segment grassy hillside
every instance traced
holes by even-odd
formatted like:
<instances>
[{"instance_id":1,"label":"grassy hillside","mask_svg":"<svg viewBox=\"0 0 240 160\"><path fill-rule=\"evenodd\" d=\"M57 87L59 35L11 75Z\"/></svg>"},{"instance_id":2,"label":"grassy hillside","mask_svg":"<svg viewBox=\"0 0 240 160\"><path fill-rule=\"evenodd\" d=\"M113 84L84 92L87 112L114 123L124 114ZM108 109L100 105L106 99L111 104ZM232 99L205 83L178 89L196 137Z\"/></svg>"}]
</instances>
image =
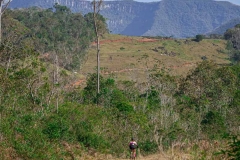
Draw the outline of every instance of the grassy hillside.
<instances>
[{"instance_id":1,"label":"grassy hillside","mask_svg":"<svg viewBox=\"0 0 240 160\"><path fill-rule=\"evenodd\" d=\"M125 80L144 81L147 75L146 72L148 70L153 70L154 68L163 69L172 75L179 76L186 76L191 69L195 68L197 63L202 61L206 56L206 59L211 60L219 64L229 64L228 55L224 53L226 45L226 41L217 39L205 39L200 42L196 42L190 39L158 39L142 37L131 37L119 35L115 35L109 34L110 35L105 35L101 41L100 52L100 64L102 69L101 72L103 75L107 75L112 74L120 80ZM94 73L96 68L96 46L94 42L88 52L88 56L87 60L83 66L81 70L81 74Z\"/></svg>"}]
</instances>

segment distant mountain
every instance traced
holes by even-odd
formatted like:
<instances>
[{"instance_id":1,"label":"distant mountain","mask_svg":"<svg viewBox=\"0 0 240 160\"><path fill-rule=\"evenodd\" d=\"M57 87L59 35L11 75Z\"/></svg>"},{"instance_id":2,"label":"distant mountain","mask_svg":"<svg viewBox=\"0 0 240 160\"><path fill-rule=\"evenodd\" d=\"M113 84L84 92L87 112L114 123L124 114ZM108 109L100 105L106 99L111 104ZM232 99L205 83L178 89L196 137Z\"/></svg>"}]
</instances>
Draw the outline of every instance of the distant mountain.
<instances>
[{"instance_id":1,"label":"distant mountain","mask_svg":"<svg viewBox=\"0 0 240 160\"><path fill-rule=\"evenodd\" d=\"M226 31L226 30L234 27L235 25L240 24L240 18L236 18L236 19L231 20L224 24L218 27L211 32L207 33L210 34L216 34L223 35Z\"/></svg>"},{"instance_id":2,"label":"distant mountain","mask_svg":"<svg viewBox=\"0 0 240 160\"><path fill-rule=\"evenodd\" d=\"M161 0L163 1L147 3L131 1L105 1L101 13L107 20L109 30L116 34L121 34L135 36L173 36L177 38L188 37L192 37L198 34L203 34L211 32L215 29L234 19L240 18L240 6L235 5L228 2L208 0ZM34 6L38 6L44 8L51 8L56 3L67 6L74 12L80 12L84 14L92 11L91 2L87 1L71 0L13 0L10 5L11 8L22 8Z\"/></svg>"}]
</instances>

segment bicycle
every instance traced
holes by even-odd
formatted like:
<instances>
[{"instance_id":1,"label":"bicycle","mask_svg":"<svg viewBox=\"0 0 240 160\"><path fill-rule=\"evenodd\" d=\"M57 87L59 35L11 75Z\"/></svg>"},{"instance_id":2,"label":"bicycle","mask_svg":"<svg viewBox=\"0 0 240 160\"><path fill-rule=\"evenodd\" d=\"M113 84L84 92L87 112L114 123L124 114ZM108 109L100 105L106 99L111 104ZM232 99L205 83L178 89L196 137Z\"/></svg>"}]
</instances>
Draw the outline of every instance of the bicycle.
<instances>
[{"instance_id":1,"label":"bicycle","mask_svg":"<svg viewBox=\"0 0 240 160\"><path fill-rule=\"evenodd\" d=\"M136 160L136 149L131 149L130 158L130 160Z\"/></svg>"}]
</instances>

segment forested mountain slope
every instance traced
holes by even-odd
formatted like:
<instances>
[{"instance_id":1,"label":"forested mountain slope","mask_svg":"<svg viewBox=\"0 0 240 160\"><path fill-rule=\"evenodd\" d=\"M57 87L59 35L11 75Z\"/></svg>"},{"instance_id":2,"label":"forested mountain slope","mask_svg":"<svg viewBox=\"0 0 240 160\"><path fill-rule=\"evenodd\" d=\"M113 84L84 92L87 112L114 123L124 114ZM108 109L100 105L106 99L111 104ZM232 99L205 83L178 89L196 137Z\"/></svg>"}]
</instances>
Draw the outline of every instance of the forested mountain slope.
<instances>
[{"instance_id":1,"label":"forested mountain slope","mask_svg":"<svg viewBox=\"0 0 240 160\"><path fill-rule=\"evenodd\" d=\"M231 20L220 26L215 29L211 32L207 34L217 34L222 35L229 29L234 27L235 25L240 24L240 18L236 18L236 19Z\"/></svg>"},{"instance_id":2,"label":"forested mountain slope","mask_svg":"<svg viewBox=\"0 0 240 160\"><path fill-rule=\"evenodd\" d=\"M129 35L134 35L141 36L139 35L162 36L187 37L192 37L198 34L203 34L211 31L227 22L240 16L240 6L234 5L228 2L208 0L163 0L159 2L143 3L132 1L105 1L101 13L103 16L107 18L107 22L109 29L113 33ZM67 6L74 12L80 12L84 14L92 11L92 7L89 1L65 0L16 0L11 2L10 8L17 8L35 6L46 8L51 8L55 2L56 3Z\"/></svg>"}]
</instances>

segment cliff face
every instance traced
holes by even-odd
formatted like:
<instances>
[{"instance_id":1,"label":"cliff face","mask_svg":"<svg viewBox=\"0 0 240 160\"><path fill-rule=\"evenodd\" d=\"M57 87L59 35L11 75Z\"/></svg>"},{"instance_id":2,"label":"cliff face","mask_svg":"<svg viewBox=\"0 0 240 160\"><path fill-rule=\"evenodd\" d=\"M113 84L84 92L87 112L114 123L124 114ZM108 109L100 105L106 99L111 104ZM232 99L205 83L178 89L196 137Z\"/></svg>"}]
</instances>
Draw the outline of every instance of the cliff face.
<instances>
[{"instance_id":1,"label":"cliff face","mask_svg":"<svg viewBox=\"0 0 240 160\"><path fill-rule=\"evenodd\" d=\"M145 3L130 1L105 1L101 11L101 13L105 18L106 16L109 29L112 33L130 35L139 36L143 35L158 36L173 36L178 38L183 37L191 37L197 34L202 34L207 33L233 19L240 17L240 6L234 5L228 2L224 2L209 0L163 0L159 2ZM44 8L51 8L56 3L69 7L74 12L80 12L84 14L92 11L91 2L87 1L71 0L12 0L10 7L13 8L22 8L34 6L38 6Z\"/></svg>"}]
</instances>

